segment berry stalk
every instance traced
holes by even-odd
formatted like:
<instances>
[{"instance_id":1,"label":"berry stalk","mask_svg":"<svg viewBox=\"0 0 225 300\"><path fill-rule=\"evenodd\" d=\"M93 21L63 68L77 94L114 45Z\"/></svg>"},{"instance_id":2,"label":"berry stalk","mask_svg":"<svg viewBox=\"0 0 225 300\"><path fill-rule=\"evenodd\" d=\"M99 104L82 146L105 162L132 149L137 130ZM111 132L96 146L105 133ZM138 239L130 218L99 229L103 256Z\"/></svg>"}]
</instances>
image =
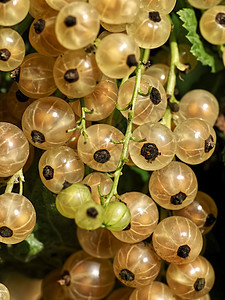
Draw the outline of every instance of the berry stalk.
<instances>
[{"instance_id":1,"label":"berry stalk","mask_svg":"<svg viewBox=\"0 0 225 300\"><path fill-rule=\"evenodd\" d=\"M119 179L122 174L122 170L124 165L128 160L128 155L127 157L129 142L132 138L132 127L134 115L134 111L137 98L140 91L140 87L141 75L144 69L144 65L148 60L150 52L150 50L149 49L145 49L143 53L142 59L139 63L136 69L136 76L135 85L131 101L130 101L128 117L126 133L122 142L123 146L122 152L118 166L116 170L113 175L114 178L113 185L109 194L105 197L104 205L105 207L109 203L113 196L118 196L117 189L119 183Z\"/></svg>"}]
</instances>

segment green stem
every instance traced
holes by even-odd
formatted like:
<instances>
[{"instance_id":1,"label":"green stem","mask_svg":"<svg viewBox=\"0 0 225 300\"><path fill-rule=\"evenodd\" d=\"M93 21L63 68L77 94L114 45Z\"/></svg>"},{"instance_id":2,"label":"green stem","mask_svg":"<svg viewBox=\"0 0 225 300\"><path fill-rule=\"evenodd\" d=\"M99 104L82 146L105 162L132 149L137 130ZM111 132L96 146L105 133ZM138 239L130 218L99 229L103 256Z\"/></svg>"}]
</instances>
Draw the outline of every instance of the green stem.
<instances>
[{"instance_id":1,"label":"green stem","mask_svg":"<svg viewBox=\"0 0 225 300\"><path fill-rule=\"evenodd\" d=\"M23 186L24 178L22 169L21 169L12 176L11 177L8 181L7 184L5 191L5 193L11 193L13 189L14 185L14 184L19 183L20 187L19 188L19 194L22 195L23 191Z\"/></svg>"},{"instance_id":2,"label":"green stem","mask_svg":"<svg viewBox=\"0 0 225 300\"><path fill-rule=\"evenodd\" d=\"M150 51L148 50L144 50L142 61L138 64L136 71L136 76L134 89L132 97L130 102L130 106L128 114L127 127L125 135L123 141L123 145L121 157L116 170L114 173L114 178L113 185L110 192L105 198L104 204L102 205L107 206L108 202L109 203L113 196L117 196L118 195L117 190L119 182L120 177L122 174L122 170L124 165L128 160L128 149L129 143L132 138L132 125L134 116L134 112L135 106L140 89L141 75L144 69L143 64L144 63L148 61Z\"/></svg>"}]
</instances>

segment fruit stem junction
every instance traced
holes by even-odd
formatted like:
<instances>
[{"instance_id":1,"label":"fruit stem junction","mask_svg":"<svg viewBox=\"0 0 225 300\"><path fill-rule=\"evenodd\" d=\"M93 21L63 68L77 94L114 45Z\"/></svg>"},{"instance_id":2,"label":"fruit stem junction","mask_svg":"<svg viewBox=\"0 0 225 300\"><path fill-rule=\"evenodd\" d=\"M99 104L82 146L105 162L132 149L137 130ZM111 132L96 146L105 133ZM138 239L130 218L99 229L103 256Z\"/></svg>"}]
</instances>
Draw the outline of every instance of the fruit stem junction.
<instances>
[{"instance_id":1,"label":"fruit stem junction","mask_svg":"<svg viewBox=\"0 0 225 300\"><path fill-rule=\"evenodd\" d=\"M8 181L7 184L5 191L5 193L11 193L13 189L14 184L20 183L19 184L19 194L22 195L23 191L23 182L25 181L24 178L22 169L21 169L18 171L13 175L11 177Z\"/></svg>"}]
</instances>

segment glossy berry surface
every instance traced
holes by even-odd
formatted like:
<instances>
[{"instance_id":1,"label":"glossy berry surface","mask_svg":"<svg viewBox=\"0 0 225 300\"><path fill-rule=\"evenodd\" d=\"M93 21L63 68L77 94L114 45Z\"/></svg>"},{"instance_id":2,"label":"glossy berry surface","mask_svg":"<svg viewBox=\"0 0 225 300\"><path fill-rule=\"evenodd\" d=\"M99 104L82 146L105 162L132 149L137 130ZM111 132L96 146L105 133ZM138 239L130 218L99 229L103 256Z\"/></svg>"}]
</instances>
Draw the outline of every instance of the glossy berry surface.
<instances>
[{"instance_id":1,"label":"glossy berry surface","mask_svg":"<svg viewBox=\"0 0 225 300\"><path fill-rule=\"evenodd\" d=\"M123 243L116 238L114 236L110 230L103 228L98 228L94 230L86 230L79 227L77 227L77 234L78 240L83 250L90 255L95 257L102 258L111 258L115 256L115 254L123 244Z\"/></svg>"},{"instance_id":2,"label":"glossy berry surface","mask_svg":"<svg viewBox=\"0 0 225 300\"><path fill-rule=\"evenodd\" d=\"M47 150L43 153L39 161L39 174L41 179L43 183L48 189L54 193L58 194L64 187L66 185L74 183L79 182L83 179L84 173L84 165L74 150L68 147L64 146L57 147L52 148L54 149Z\"/></svg>"},{"instance_id":3,"label":"glossy berry surface","mask_svg":"<svg viewBox=\"0 0 225 300\"><path fill-rule=\"evenodd\" d=\"M29 40L33 48L39 53L47 56L51 56L55 57L60 55L66 51L67 49L64 48L58 41L56 37L55 30L55 26L56 16L45 16L41 18L38 15L37 19L36 17L30 27L29 34Z\"/></svg>"},{"instance_id":4,"label":"glossy berry surface","mask_svg":"<svg viewBox=\"0 0 225 300\"><path fill-rule=\"evenodd\" d=\"M113 287L115 282L115 278L112 267L112 263L107 259L101 259L93 257L89 255L83 251L78 251L70 256L65 262L62 268L61 272L62 276L66 279L68 289L71 297L77 298L82 300L85 299L90 298L94 300L99 300L105 297L111 291Z\"/></svg>"},{"instance_id":5,"label":"glossy berry surface","mask_svg":"<svg viewBox=\"0 0 225 300\"><path fill-rule=\"evenodd\" d=\"M129 243L136 243L142 241L150 236L156 227L158 222L158 218L159 216L157 207L152 199L146 195L142 193L138 192L128 192L120 196L120 200L127 205L130 211L131 215L131 219L129 224L124 230L116 232L112 231L113 235L118 239L124 242Z\"/></svg>"},{"instance_id":6,"label":"glossy berry surface","mask_svg":"<svg viewBox=\"0 0 225 300\"><path fill-rule=\"evenodd\" d=\"M83 2L79 1L75 1L64 6L60 11L57 16L55 27L56 36L61 45L66 48L72 50L80 49L88 45L93 42L97 36L100 26L100 22L99 18L98 13L94 7L88 3Z\"/></svg>"},{"instance_id":7,"label":"glossy berry surface","mask_svg":"<svg viewBox=\"0 0 225 300\"><path fill-rule=\"evenodd\" d=\"M0 1L0 25L5 26L11 26L16 24L22 21L26 16L29 10L30 5L30 1L28 0L10 0L6 1L2 0L4 1Z\"/></svg>"},{"instance_id":8,"label":"glossy berry surface","mask_svg":"<svg viewBox=\"0 0 225 300\"><path fill-rule=\"evenodd\" d=\"M22 118L22 125L23 131L26 136L32 145L38 148L47 150L56 146L62 145L69 139L72 134L66 131L69 129L73 128L75 124L75 119L73 111L69 104L63 100L57 97L45 97L37 100L30 104L25 111Z\"/></svg>"},{"instance_id":9,"label":"glossy berry surface","mask_svg":"<svg viewBox=\"0 0 225 300\"><path fill-rule=\"evenodd\" d=\"M168 262L172 263L181 264L185 264L195 259L200 253L202 249L203 241L201 233L198 227L190 220L184 217L176 216L172 216L164 219L159 223L154 231L153 236L153 246L156 252L160 257Z\"/></svg>"},{"instance_id":10,"label":"glossy berry surface","mask_svg":"<svg viewBox=\"0 0 225 300\"><path fill-rule=\"evenodd\" d=\"M53 9L47 4L46 0L30 0L30 5L29 14L34 18L39 17L43 15L53 16L57 14L57 11Z\"/></svg>"},{"instance_id":11,"label":"glossy berry surface","mask_svg":"<svg viewBox=\"0 0 225 300\"><path fill-rule=\"evenodd\" d=\"M149 191L154 201L163 207L167 209L178 210L189 205L195 199L198 189L198 184L196 176L192 169L187 165L181 162L176 161L172 161L165 167L159 170L154 171L150 177L149 186Z\"/></svg>"},{"instance_id":12,"label":"glossy berry surface","mask_svg":"<svg viewBox=\"0 0 225 300\"><path fill-rule=\"evenodd\" d=\"M10 294L8 289L4 284L0 283L0 299L3 300L10 300Z\"/></svg>"},{"instance_id":13,"label":"glossy berry surface","mask_svg":"<svg viewBox=\"0 0 225 300\"><path fill-rule=\"evenodd\" d=\"M200 230L202 234L206 234L207 233L212 229L215 224L217 217L218 211L217 206L213 198L208 195L208 194L201 191L198 191L196 196L193 202L186 207L182 209L175 212L174 213L175 215L182 216L188 218L196 224Z\"/></svg>"},{"instance_id":14,"label":"glossy berry surface","mask_svg":"<svg viewBox=\"0 0 225 300\"><path fill-rule=\"evenodd\" d=\"M55 59L42 55L38 53L32 53L25 56L24 60L20 66L19 69L18 79L17 80L19 89L27 96L33 98L38 98L48 96L52 94L57 88L54 81L53 74L53 68Z\"/></svg>"},{"instance_id":15,"label":"glossy berry surface","mask_svg":"<svg viewBox=\"0 0 225 300\"><path fill-rule=\"evenodd\" d=\"M101 80L96 86L93 92L90 94L84 97L84 101L85 105L86 108L92 112L88 114L86 114L85 119L89 121L98 121L102 120L111 115L111 114L115 108L117 100L118 94L118 88L115 80L107 77L103 76ZM81 108L80 101L75 101L71 103L71 107L72 107L76 115L81 116Z\"/></svg>"},{"instance_id":16,"label":"glossy berry surface","mask_svg":"<svg viewBox=\"0 0 225 300\"><path fill-rule=\"evenodd\" d=\"M157 276L160 270L161 266L161 261L154 251L150 245L144 242L133 244L126 244L121 247L116 254L114 258L113 266L114 272L116 276L125 286L137 288L141 288L151 283Z\"/></svg>"},{"instance_id":17,"label":"glossy berry surface","mask_svg":"<svg viewBox=\"0 0 225 300\"><path fill-rule=\"evenodd\" d=\"M141 6L146 10L153 10L158 11L164 14L169 14L173 9L176 3L176 0L169 0L171 1L163 0L141 0Z\"/></svg>"},{"instance_id":18,"label":"glossy berry surface","mask_svg":"<svg viewBox=\"0 0 225 300\"><path fill-rule=\"evenodd\" d=\"M219 105L217 100L215 96L211 93L205 90L200 89L196 89L191 91L190 91L183 96L180 101L179 106L179 110L178 115L179 117L178 122L181 122L189 118L198 118L203 120L207 122L212 126L214 126L219 114Z\"/></svg>"},{"instance_id":19,"label":"glossy berry surface","mask_svg":"<svg viewBox=\"0 0 225 300\"><path fill-rule=\"evenodd\" d=\"M24 134L22 130L18 127L10 123L4 122L0 122L0 150L1 154L0 159L0 177L7 177L12 175L21 169L25 164L28 158L29 152L29 145L27 139Z\"/></svg>"},{"instance_id":20,"label":"glossy berry surface","mask_svg":"<svg viewBox=\"0 0 225 300\"><path fill-rule=\"evenodd\" d=\"M0 29L0 71L10 71L18 67L22 62L24 58L25 54L25 45L23 40L19 33L14 30L10 28L2 28L4 29Z\"/></svg>"},{"instance_id":21,"label":"glossy berry surface","mask_svg":"<svg viewBox=\"0 0 225 300\"><path fill-rule=\"evenodd\" d=\"M21 195L14 193L8 193L0 195L0 206L1 210L0 215L0 242L7 244L16 244L24 240L28 237L28 236L33 230L36 223L36 213L34 208L31 202L25 197Z\"/></svg>"},{"instance_id":22,"label":"glossy berry surface","mask_svg":"<svg viewBox=\"0 0 225 300\"><path fill-rule=\"evenodd\" d=\"M185 299L195 299L205 295L211 290L215 280L215 275L213 267L210 263L206 258L202 256L198 256L195 260L186 264L180 265L174 264L170 264L167 270L166 274L166 278L167 282L173 293Z\"/></svg>"},{"instance_id":23,"label":"glossy berry surface","mask_svg":"<svg viewBox=\"0 0 225 300\"><path fill-rule=\"evenodd\" d=\"M66 5L73 2L77 2L77 0L46 0L46 2L47 2L49 6L58 11L59 11ZM87 2L87 0L78 0L81 2Z\"/></svg>"},{"instance_id":24,"label":"glossy berry surface","mask_svg":"<svg viewBox=\"0 0 225 300\"><path fill-rule=\"evenodd\" d=\"M96 51L96 60L99 67L102 72L107 76L113 78L122 78L131 74L135 69L138 63L140 56L140 50L139 48L132 38L127 35L123 33L113 33L103 38L100 42Z\"/></svg>"},{"instance_id":25,"label":"glossy berry surface","mask_svg":"<svg viewBox=\"0 0 225 300\"><path fill-rule=\"evenodd\" d=\"M140 89L142 91L142 95L138 95L134 111L134 116L133 123L137 125L141 125L150 122L154 123L160 120L163 116L166 110L167 104L166 94L165 90L159 80L149 75L143 75L141 76ZM120 86L119 91L117 105L118 103L119 108L123 109L127 108L131 100L135 84L135 77L131 77L124 83ZM128 118L129 109L120 111L124 117Z\"/></svg>"},{"instance_id":26,"label":"glossy berry surface","mask_svg":"<svg viewBox=\"0 0 225 300\"><path fill-rule=\"evenodd\" d=\"M105 208L103 223L106 228L112 231L120 231L124 229L129 225L131 218L130 210L129 209L126 204L121 201L113 201L109 203L108 204Z\"/></svg>"},{"instance_id":27,"label":"glossy berry surface","mask_svg":"<svg viewBox=\"0 0 225 300\"><path fill-rule=\"evenodd\" d=\"M116 170L120 157L122 150L122 145L114 143L112 142L117 142L122 140L124 136L121 131L114 127L110 125L104 124L97 124L89 127L86 130L88 137L86 141L82 135L79 138L77 146L78 154L83 162L95 170L103 172L110 172Z\"/></svg>"},{"instance_id":28,"label":"glossy berry surface","mask_svg":"<svg viewBox=\"0 0 225 300\"><path fill-rule=\"evenodd\" d=\"M160 13L160 12L152 10L152 7L150 11L146 11L145 9L141 9L137 15L133 23L127 24L126 29L127 33L130 37L134 39L138 46L147 49L154 49L159 47L166 43L170 35L171 29L171 25L169 20L167 16Z\"/></svg>"},{"instance_id":29,"label":"glossy berry surface","mask_svg":"<svg viewBox=\"0 0 225 300\"><path fill-rule=\"evenodd\" d=\"M60 214L66 217L71 219L75 218L75 215L79 209L81 205L85 203L86 202L91 201L91 195L89 189L84 185L80 183L75 183L64 189L57 195L56 200L56 207Z\"/></svg>"},{"instance_id":30,"label":"glossy berry surface","mask_svg":"<svg viewBox=\"0 0 225 300\"><path fill-rule=\"evenodd\" d=\"M90 4L94 7L95 7L98 12L101 21L103 21L110 24L116 24L129 23L133 21L139 9L140 0L117 0L113 1L107 0L89 0Z\"/></svg>"},{"instance_id":31,"label":"glossy berry surface","mask_svg":"<svg viewBox=\"0 0 225 300\"><path fill-rule=\"evenodd\" d=\"M203 162L209 158L213 153L215 149L216 139L216 134L212 126L206 122L200 119L194 118L185 120L183 123L178 124L174 131L175 136L177 145L176 152L176 156L181 160L186 163L196 165L194 164L199 164Z\"/></svg>"},{"instance_id":32,"label":"glossy berry surface","mask_svg":"<svg viewBox=\"0 0 225 300\"><path fill-rule=\"evenodd\" d=\"M91 93L95 90L97 83L102 79L102 74L97 66L94 54L90 54L86 53L84 49L80 50L68 51L63 54L63 55L58 57L54 65L54 79L57 86L60 91L70 98L77 98L85 96Z\"/></svg>"},{"instance_id":33,"label":"glossy berry surface","mask_svg":"<svg viewBox=\"0 0 225 300\"><path fill-rule=\"evenodd\" d=\"M138 141L130 141L129 150L130 156L135 165L142 169L147 170L156 170L162 168L167 165L171 162L174 156L176 148L175 138L173 132L164 125L157 123L147 123L142 125L141 125L134 130L133 137ZM142 142L143 138L146 140Z\"/></svg>"},{"instance_id":34,"label":"glossy berry surface","mask_svg":"<svg viewBox=\"0 0 225 300\"><path fill-rule=\"evenodd\" d=\"M129 298L133 290L132 288L126 287L122 287L120 288L119 288L115 290L108 296L106 300L119 300L117 299L124 300L129 300Z\"/></svg>"},{"instance_id":35,"label":"glossy berry surface","mask_svg":"<svg viewBox=\"0 0 225 300\"><path fill-rule=\"evenodd\" d=\"M207 9L217 5L222 1L220 0L188 0L189 3L194 7L200 9Z\"/></svg>"},{"instance_id":36,"label":"glossy berry surface","mask_svg":"<svg viewBox=\"0 0 225 300\"><path fill-rule=\"evenodd\" d=\"M169 66L165 64L154 64L148 68L144 73L145 75L149 75L159 80L164 87L168 79L169 71Z\"/></svg>"},{"instance_id":37,"label":"glossy berry surface","mask_svg":"<svg viewBox=\"0 0 225 300\"><path fill-rule=\"evenodd\" d=\"M135 289L132 293L129 299L130 300L140 300L144 299L153 300L174 300L174 296L172 292L168 286L164 283L158 281L154 281L148 285L144 287Z\"/></svg>"},{"instance_id":38,"label":"glossy berry surface","mask_svg":"<svg viewBox=\"0 0 225 300\"><path fill-rule=\"evenodd\" d=\"M225 6L223 5L217 5L219 6L214 6L206 10L203 14L201 18L199 23L201 35L203 36L206 41L214 45L220 45L225 43L225 24L224 19L225 21Z\"/></svg>"},{"instance_id":39,"label":"glossy berry surface","mask_svg":"<svg viewBox=\"0 0 225 300\"><path fill-rule=\"evenodd\" d=\"M80 228L88 230L94 230L98 228L102 225L104 216L104 208L99 204L91 200L84 203L79 208L75 214L75 222Z\"/></svg>"}]
</instances>

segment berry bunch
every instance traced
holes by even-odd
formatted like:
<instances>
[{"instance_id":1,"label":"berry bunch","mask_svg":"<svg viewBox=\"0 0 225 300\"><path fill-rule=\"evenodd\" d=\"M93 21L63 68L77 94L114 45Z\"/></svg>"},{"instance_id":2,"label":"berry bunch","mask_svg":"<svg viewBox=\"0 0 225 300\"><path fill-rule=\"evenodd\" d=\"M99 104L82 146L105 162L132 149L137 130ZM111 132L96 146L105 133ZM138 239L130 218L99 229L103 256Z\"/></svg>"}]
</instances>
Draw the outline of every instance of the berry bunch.
<instances>
[{"instance_id":1,"label":"berry bunch","mask_svg":"<svg viewBox=\"0 0 225 300\"><path fill-rule=\"evenodd\" d=\"M215 51L222 66L225 55L225 6L219 5L221 1L189 0L185 7L182 0L23 0L0 0L0 108L0 175L1 179L0 212L0 242L5 245L2 262L7 264L7 256L21 245L29 245L29 255L24 260L18 254L18 261L28 264L33 261L49 265L41 272L42 281L39 298L45 300L86 300L114 299L135 300L210 299L209 293L214 285L215 269L204 255L206 234L214 227L218 213L217 204L210 195L200 190L194 167L212 159L218 137L215 126L219 113L219 103L214 93L193 84L181 94L176 90L199 68L203 68L197 60L207 64L196 49L196 41L200 40L219 46ZM186 29L190 16L185 12L199 13L199 33L190 28L186 38L179 26L182 20ZM49 230L41 224L43 210L58 241L50 243L44 237ZM0 284L0 299L9 300L13 289L3 275L0 280L7 285ZM132 174L141 175L145 183L138 189L127 189ZM67 229L61 233L61 224L65 224L72 229L75 246L66 246ZM123 176L127 172L129 181L121 188ZM43 256L47 248L52 255ZM44 208L38 201L45 198ZM42 191L36 189L36 181ZM59 221L51 216L52 211ZM29 300L37 299L35 294ZM34 273L31 263L30 272ZM56 256L56 261L49 260Z\"/></svg>"}]
</instances>

